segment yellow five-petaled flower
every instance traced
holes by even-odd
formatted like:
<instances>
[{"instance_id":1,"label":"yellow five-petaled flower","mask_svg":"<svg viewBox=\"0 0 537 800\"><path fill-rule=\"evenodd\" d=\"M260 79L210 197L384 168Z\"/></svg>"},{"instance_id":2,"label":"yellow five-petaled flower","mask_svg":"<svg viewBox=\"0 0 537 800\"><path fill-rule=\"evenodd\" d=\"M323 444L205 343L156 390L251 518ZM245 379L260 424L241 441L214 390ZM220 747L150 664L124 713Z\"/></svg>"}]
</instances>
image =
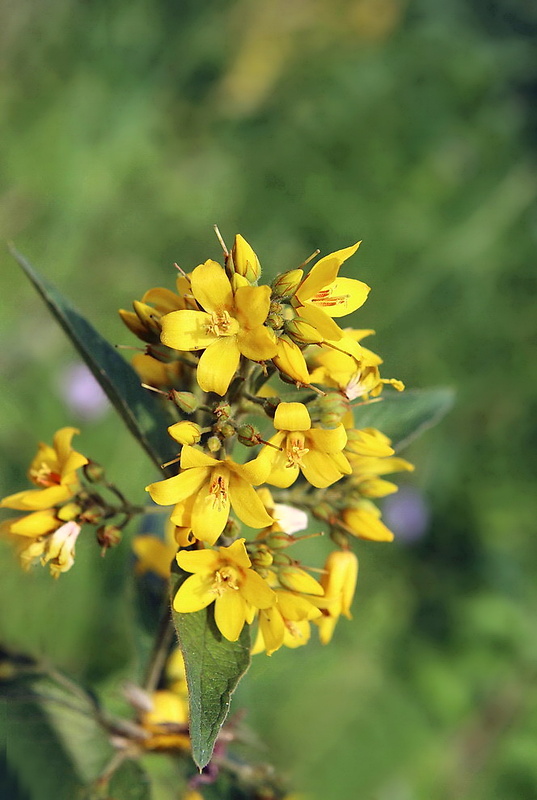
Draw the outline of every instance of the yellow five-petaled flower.
<instances>
[{"instance_id":1,"label":"yellow five-petaled flower","mask_svg":"<svg viewBox=\"0 0 537 800\"><path fill-rule=\"evenodd\" d=\"M182 570L195 573L185 580L176 594L173 603L174 608L178 613L194 612L202 609L215 602L215 621L223 636L231 641L237 641L246 622L251 623L257 609L266 609L275 603L276 595L265 580L251 568L251 562L244 544L245 539L238 539L228 547L221 547L216 550L180 551L177 555L177 561Z\"/></svg>"},{"instance_id":2,"label":"yellow five-petaled flower","mask_svg":"<svg viewBox=\"0 0 537 800\"><path fill-rule=\"evenodd\" d=\"M193 270L191 277L191 288L193 296L202 310L182 310L171 312L162 318L162 343L177 350L188 351L204 350L197 368L197 382L204 391L224 395L239 365L241 355L253 361L264 361L276 355L277 350L275 337L272 331L263 325L269 312L271 289L267 286L241 286L234 291L224 269L216 262L209 260Z\"/></svg>"}]
</instances>

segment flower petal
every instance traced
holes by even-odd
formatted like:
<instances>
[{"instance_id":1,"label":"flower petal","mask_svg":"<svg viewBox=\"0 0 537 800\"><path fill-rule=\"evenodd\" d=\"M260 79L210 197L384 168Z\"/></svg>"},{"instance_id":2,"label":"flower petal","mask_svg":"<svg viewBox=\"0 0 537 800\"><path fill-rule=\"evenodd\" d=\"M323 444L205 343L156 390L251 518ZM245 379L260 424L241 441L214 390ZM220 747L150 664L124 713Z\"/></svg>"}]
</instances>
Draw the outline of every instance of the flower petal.
<instances>
[{"instance_id":1,"label":"flower petal","mask_svg":"<svg viewBox=\"0 0 537 800\"><path fill-rule=\"evenodd\" d=\"M357 508L344 510L343 517L345 523L357 537L373 541L380 541L391 542L394 538L393 534L376 515L363 508Z\"/></svg>"},{"instance_id":2,"label":"flower petal","mask_svg":"<svg viewBox=\"0 0 537 800\"><path fill-rule=\"evenodd\" d=\"M276 602L276 595L265 580L257 573L254 570L250 569L245 572L243 580L241 584L241 592L247 601L256 608L264 609L269 607Z\"/></svg>"},{"instance_id":3,"label":"flower petal","mask_svg":"<svg viewBox=\"0 0 537 800\"><path fill-rule=\"evenodd\" d=\"M266 651L269 656L280 648L284 642L285 625L281 614L276 606L262 612L259 617L259 627L264 643Z\"/></svg>"},{"instance_id":4,"label":"flower petal","mask_svg":"<svg viewBox=\"0 0 537 800\"><path fill-rule=\"evenodd\" d=\"M310 378L305 359L300 349L297 345L281 336L277 342L277 354L273 357L273 361L276 367L294 380L308 385Z\"/></svg>"},{"instance_id":5,"label":"flower petal","mask_svg":"<svg viewBox=\"0 0 537 800\"><path fill-rule=\"evenodd\" d=\"M215 621L223 636L230 641L237 641L244 626L246 619L246 604L244 599L238 591L229 589L216 598L215 605Z\"/></svg>"},{"instance_id":6,"label":"flower petal","mask_svg":"<svg viewBox=\"0 0 537 800\"><path fill-rule=\"evenodd\" d=\"M355 253L361 243L360 241L353 246L336 251L322 258L314 265L296 293L297 298L302 302L309 300L317 293L336 279L339 269L344 262Z\"/></svg>"},{"instance_id":7,"label":"flower petal","mask_svg":"<svg viewBox=\"0 0 537 800\"><path fill-rule=\"evenodd\" d=\"M0 507L10 508L16 510L27 510L50 509L51 507L63 502L71 497L74 493L65 485L63 486L54 486L42 489L36 489L24 490L3 498L0 502Z\"/></svg>"},{"instance_id":8,"label":"flower petal","mask_svg":"<svg viewBox=\"0 0 537 800\"><path fill-rule=\"evenodd\" d=\"M206 467L198 467L190 469L170 478L149 485L146 488L154 502L160 505L173 505L182 501L191 495L197 492L209 477L209 469Z\"/></svg>"},{"instance_id":9,"label":"flower petal","mask_svg":"<svg viewBox=\"0 0 537 800\"><path fill-rule=\"evenodd\" d=\"M274 417L274 427L279 430L292 431L305 431L311 429L311 419L308 410L304 404L297 402L280 402L276 409Z\"/></svg>"},{"instance_id":10,"label":"flower petal","mask_svg":"<svg viewBox=\"0 0 537 800\"><path fill-rule=\"evenodd\" d=\"M312 442L313 448L326 453L332 453L341 452L347 443L347 432L341 423L334 429L330 429L314 428L309 431L306 437L307 443Z\"/></svg>"},{"instance_id":11,"label":"flower petal","mask_svg":"<svg viewBox=\"0 0 537 800\"><path fill-rule=\"evenodd\" d=\"M208 259L205 263L195 268L191 275L191 282L192 292L195 298L206 312L219 312L232 309L233 299L231 284L222 266L214 261Z\"/></svg>"},{"instance_id":12,"label":"flower petal","mask_svg":"<svg viewBox=\"0 0 537 800\"><path fill-rule=\"evenodd\" d=\"M240 362L240 351L235 336L217 338L203 353L198 364L197 375L197 381L202 390L206 392L214 392L222 396L225 394Z\"/></svg>"},{"instance_id":13,"label":"flower petal","mask_svg":"<svg viewBox=\"0 0 537 800\"><path fill-rule=\"evenodd\" d=\"M79 434L79 430L73 427L64 427L56 432L53 438L53 447L57 454L58 460L61 466L66 461L72 449L71 442L74 435Z\"/></svg>"},{"instance_id":14,"label":"flower petal","mask_svg":"<svg viewBox=\"0 0 537 800\"><path fill-rule=\"evenodd\" d=\"M206 312L186 309L172 312L162 317L162 328L161 339L162 343L174 349L182 351L192 351L207 348L216 338L215 334L207 332L212 318Z\"/></svg>"},{"instance_id":15,"label":"flower petal","mask_svg":"<svg viewBox=\"0 0 537 800\"><path fill-rule=\"evenodd\" d=\"M301 469L304 476L308 482L317 488L326 488L341 478L342 474L335 464L330 455L315 450L311 450L302 457Z\"/></svg>"},{"instance_id":16,"label":"flower petal","mask_svg":"<svg viewBox=\"0 0 537 800\"><path fill-rule=\"evenodd\" d=\"M324 339L334 341L339 340L342 336L342 332L339 327L324 310L311 303L307 303L306 305L297 309L298 315L312 326Z\"/></svg>"},{"instance_id":17,"label":"flower petal","mask_svg":"<svg viewBox=\"0 0 537 800\"><path fill-rule=\"evenodd\" d=\"M246 569L252 566L245 545L245 538L236 539L229 547L220 547L219 550L221 559L231 561L238 566Z\"/></svg>"},{"instance_id":18,"label":"flower petal","mask_svg":"<svg viewBox=\"0 0 537 800\"><path fill-rule=\"evenodd\" d=\"M180 550L177 554L176 559L179 566L185 571L195 573L213 573L218 567L220 559L218 552L209 549L191 551L187 550Z\"/></svg>"},{"instance_id":19,"label":"flower petal","mask_svg":"<svg viewBox=\"0 0 537 800\"><path fill-rule=\"evenodd\" d=\"M263 285L258 287L250 286L244 286L237 289L235 296L236 316L240 323L242 328L251 329L263 325L269 312L270 305L271 287Z\"/></svg>"},{"instance_id":20,"label":"flower petal","mask_svg":"<svg viewBox=\"0 0 537 800\"><path fill-rule=\"evenodd\" d=\"M199 490L194 503L191 519L192 530L196 538L213 545L221 534L229 518L230 502L228 491L217 496L212 492L215 478L214 472L210 480Z\"/></svg>"},{"instance_id":21,"label":"flower petal","mask_svg":"<svg viewBox=\"0 0 537 800\"><path fill-rule=\"evenodd\" d=\"M47 510L41 510L13 520L6 520L4 524L10 533L30 537L38 537L50 533L60 527L61 523L56 517L52 509Z\"/></svg>"},{"instance_id":22,"label":"flower petal","mask_svg":"<svg viewBox=\"0 0 537 800\"><path fill-rule=\"evenodd\" d=\"M276 338L273 332L267 327L261 325L249 330L242 330L238 332L237 339L238 345L241 352L245 357L253 361L262 361L271 359L277 354L277 347Z\"/></svg>"},{"instance_id":23,"label":"flower petal","mask_svg":"<svg viewBox=\"0 0 537 800\"><path fill-rule=\"evenodd\" d=\"M213 574L201 573L203 574L195 574L186 579L177 592L173 601L173 608L179 613L186 613L200 610L208 606L215 599L215 595L212 590L213 584Z\"/></svg>"},{"instance_id":24,"label":"flower petal","mask_svg":"<svg viewBox=\"0 0 537 800\"><path fill-rule=\"evenodd\" d=\"M206 454L194 447L189 445L183 445L181 452L181 468L186 469L196 467L212 467L222 462Z\"/></svg>"},{"instance_id":25,"label":"flower petal","mask_svg":"<svg viewBox=\"0 0 537 800\"><path fill-rule=\"evenodd\" d=\"M363 282L355 279L340 277L325 287L320 293L309 300L309 304L322 309L327 314L331 317L341 317L353 312L362 306L365 302L370 291L370 287Z\"/></svg>"},{"instance_id":26,"label":"flower petal","mask_svg":"<svg viewBox=\"0 0 537 800\"><path fill-rule=\"evenodd\" d=\"M245 480L236 473L230 473L229 492L232 506L234 511L242 522L253 528L263 528L272 525L274 521L268 514L262 502L252 486Z\"/></svg>"}]
</instances>

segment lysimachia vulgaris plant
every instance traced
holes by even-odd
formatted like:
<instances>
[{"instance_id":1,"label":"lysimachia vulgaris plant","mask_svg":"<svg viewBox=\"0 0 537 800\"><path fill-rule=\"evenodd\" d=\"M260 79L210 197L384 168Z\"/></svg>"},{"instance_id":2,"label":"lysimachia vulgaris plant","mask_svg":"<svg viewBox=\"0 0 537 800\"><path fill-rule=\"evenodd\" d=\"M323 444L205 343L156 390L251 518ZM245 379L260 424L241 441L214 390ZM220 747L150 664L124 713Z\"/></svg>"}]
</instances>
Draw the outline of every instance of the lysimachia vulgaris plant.
<instances>
[{"instance_id":1,"label":"lysimachia vulgaris plant","mask_svg":"<svg viewBox=\"0 0 537 800\"><path fill-rule=\"evenodd\" d=\"M315 630L322 645L331 642L340 616L350 619L358 572L357 541L388 542L395 538L383 520L377 500L398 490L388 475L414 470L395 450L444 413L451 399L447 390L405 391L401 380L381 376L382 359L363 343L374 331L354 327L346 317L361 308L371 291L365 282L350 276L347 262L358 251L359 243L317 259L318 253L264 284L259 257L240 234L229 251L217 230L224 254L220 262L210 259L188 270L177 267L174 288L151 288L119 316L140 343L131 365L18 253L13 253L86 361L122 417L161 472L147 485L148 503L135 506L106 476L104 468L72 448L76 428L64 427L55 434L51 445L41 443L27 473L32 486L2 499L1 506L17 513L2 522L2 533L13 542L23 568L46 565L55 579L74 567L76 542L93 530L102 553L120 544L133 567L135 587L143 595L146 577L163 613L155 623L142 680L134 680L122 689L132 712L119 718L103 712L95 697L63 675L60 682L81 697L107 745L110 756L87 784L95 797L150 797L128 794L129 786L149 784L138 763L152 753L165 753L182 767L184 797L290 798L274 770L233 757L233 743L245 737L238 718L226 719L232 693L253 655L306 646ZM301 541L322 535L330 545L322 563L311 564L301 556ZM23 657L31 673L53 683L59 673ZM122 534L137 516L143 518L143 530L126 547Z\"/></svg>"}]
</instances>

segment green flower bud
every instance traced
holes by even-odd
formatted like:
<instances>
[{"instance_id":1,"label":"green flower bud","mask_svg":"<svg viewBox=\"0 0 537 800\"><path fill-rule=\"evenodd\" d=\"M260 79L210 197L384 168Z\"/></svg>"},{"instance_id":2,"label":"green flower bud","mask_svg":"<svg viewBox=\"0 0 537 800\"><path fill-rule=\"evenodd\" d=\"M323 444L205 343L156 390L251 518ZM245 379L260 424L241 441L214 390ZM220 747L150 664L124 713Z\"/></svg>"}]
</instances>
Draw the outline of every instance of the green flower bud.
<instances>
[{"instance_id":1,"label":"green flower bud","mask_svg":"<svg viewBox=\"0 0 537 800\"><path fill-rule=\"evenodd\" d=\"M211 453L218 453L221 447L221 439L217 436L211 436L207 441L207 447Z\"/></svg>"},{"instance_id":2,"label":"green flower bud","mask_svg":"<svg viewBox=\"0 0 537 800\"><path fill-rule=\"evenodd\" d=\"M231 407L228 402L222 401L215 406L213 411L214 415L218 417L218 419L228 419L231 414Z\"/></svg>"},{"instance_id":3,"label":"green flower bud","mask_svg":"<svg viewBox=\"0 0 537 800\"><path fill-rule=\"evenodd\" d=\"M250 424L245 424L240 426L237 430L238 441L242 444L246 446L254 446L260 443L260 435L258 431Z\"/></svg>"},{"instance_id":4,"label":"green flower bud","mask_svg":"<svg viewBox=\"0 0 537 800\"><path fill-rule=\"evenodd\" d=\"M172 399L179 409L185 413L190 414L194 413L198 409L199 405L197 398L193 394L189 392L172 390Z\"/></svg>"},{"instance_id":5,"label":"green flower bud","mask_svg":"<svg viewBox=\"0 0 537 800\"><path fill-rule=\"evenodd\" d=\"M105 472L102 466L95 462L90 461L83 466L83 472L85 477L89 482L93 483L97 483L101 482L104 477Z\"/></svg>"},{"instance_id":6,"label":"green flower bud","mask_svg":"<svg viewBox=\"0 0 537 800\"><path fill-rule=\"evenodd\" d=\"M120 543L122 537L122 533L120 529L113 525L104 525L97 529L96 534L97 541L103 550L104 551L116 546Z\"/></svg>"}]
</instances>

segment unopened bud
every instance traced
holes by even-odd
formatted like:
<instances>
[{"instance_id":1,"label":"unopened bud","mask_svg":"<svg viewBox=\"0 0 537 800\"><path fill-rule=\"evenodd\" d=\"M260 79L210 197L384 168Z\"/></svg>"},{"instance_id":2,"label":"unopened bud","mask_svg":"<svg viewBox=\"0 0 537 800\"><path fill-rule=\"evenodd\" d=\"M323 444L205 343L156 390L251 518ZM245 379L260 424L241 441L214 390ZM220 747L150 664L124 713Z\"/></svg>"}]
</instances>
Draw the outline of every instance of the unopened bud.
<instances>
[{"instance_id":1,"label":"unopened bud","mask_svg":"<svg viewBox=\"0 0 537 800\"><path fill-rule=\"evenodd\" d=\"M101 506L97 505L92 505L79 514L78 519L79 522L83 522L89 524L95 525L99 524L102 520L104 515L104 510Z\"/></svg>"},{"instance_id":2,"label":"unopened bud","mask_svg":"<svg viewBox=\"0 0 537 800\"><path fill-rule=\"evenodd\" d=\"M322 342L323 338L313 326L306 322L298 318L296 318L285 323L285 331L293 340L300 344L314 344Z\"/></svg>"},{"instance_id":3,"label":"unopened bud","mask_svg":"<svg viewBox=\"0 0 537 800\"><path fill-rule=\"evenodd\" d=\"M299 269L295 269L284 273L276 277L272 284L273 296L282 298L294 295L302 280L303 276L303 270Z\"/></svg>"},{"instance_id":4,"label":"unopened bud","mask_svg":"<svg viewBox=\"0 0 537 800\"><path fill-rule=\"evenodd\" d=\"M189 392L172 390L172 399L179 409L185 413L190 414L194 413L199 408L199 403L195 395Z\"/></svg>"},{"instance_id":5,"label":"unopened bud","mask_svg":"<svg viewBox=\"0 0 537 800\"><path fill-rule=\"evenodd\" d=\"M201 429L197 424L192 421L185 420L176 423L168 427L168 432L173 439L182 445L193 445L199 442L201 437Z\"/></svg>"},{"instance_id":6,"label":"unopened bud","mask_svg":"<svg viewBox=\"0 0 537 800\"><path fill-rule=\"evenodd\" d=\"M222 533L222 536L235 540L241 532L241 527L239 523L235 519L229 518L226 524Z\"/></svg>"},{"instance_id":7,"label":"unopened bud","mask_svg":"<svg viewBox=\"0 0 537 800\"><path fill-rule=\"evenodd\" d=\"M284 323L284 319L282 315L278 313L270 313L267 317L266 324L274 330L279 330L283 327Z\"/></svg>"},{"instance_id":8,"label":"unopened bud","mask_svg":"<svg viewBox=\"0 0 537 800\"><path fill-rule=\"evenodd\" d=\"M97 541L103 550L104 551L116 546L120 543L122 536L120 529L113 525L104 525L97 529L96 534Z\"/></svg>"},{"instance_id":9,"label":"unopened bud","mask_svg":"<svg viewBox=\"0 0 537 800\"><path fill-rule=\"evenodd\" d=\"M218 453L221 447L221 439L217 436L211 436L207 441L207 447L211 453Z\"/></svg>"},{"instance_id":10,"label":"unopened bud","mask_svg":"<svg viewBox=\"0 0 537 800\"><path fill-rule=\"evenodd\" d=\"M273 563L273 555L265 544L259 544L254 551L249 553L253 566L260 568L269 568Z\"/></svg>"},{"instance_id":11,"label":"unopened bud","mask_svg":"<svg viewBox=\"0 0 537 800\"><path fill-rule=\"evenodd\" d=\"M296 541L293 537L286 533L282 531L269 534L266 538L267 546L273 549L284 549L296 543Z\"/></svg>"},{"instance_id":12,"label":"unopened bud","mask_svg":"<svg viewBox=\"0 0 537 800\"><path fill-rule=\"evenodd\" d=\"M62 506L57 512L57 517L63 521L66 522L78 519L82 511L82 509L80 505L74 502L69 502Z\"/></svg>"},{"instance_id":13,"label":"unopened bud","mask_svg":"<svg viewBox=\"0 0 537 800\"><path fill-rule=\"evenodd\" d=\"M315 506L312 510L313 515L320 520L329 522L334 516L334 510L328 503L322 502Z\"/></svg>"},{"instance_id":14,"label":"unopened bud","mask_svg":"<svg viewBox=\"0 0 537 800\"><path fill-rule=\"evenodd\" d=\"M236 430L234 425L229 421L224 419L218 421L214 427L215 430L224 438L229 438L235 435Z\"/></svg>"},{"instance_id":15,"label":"unopened bud","mask_svg":"<svg viewBox=\"0 0 537 800\"><path fill-rule=\"evenodd\" d=\"M330 537L333 542L339 547L343 547L344 548L348 547L349 541L349 535L340 529L333 528L330 533Z\"/></svg>"},{"instance_id":16,"label":"unopened bud","mask_svg":"<svg viewBox=\"0 0 537 800\"><path fill-rule=\"evenodd\" d=\"M232 256L235 272L244 277L251 283L255 283L259 278L261 274L261 268L259 260L255 252L246 240L240 234L236 234L235 241L232 250Z\"/></svg>"},{"instance_id":17,"label":"unopened bud","mask_svg":"<svg viewBox=\"0 0 537 800\"><path fill-rule=\"evenodd\" d=\"M312 413L318 418L322 426L326 428L332 428L336 427L341 423L342 419L348 412L350 407L348 399L338 392L329 392L324 396L317 399L312 409Z\"/></svg>"},{"instance_id":18,"label":"unopened bud","mask_svg":"<svg viewBox=\"0 0 537 800\"><path fill-rule=\"evenodd\" d=\"M309 574L305 571L297 567L289 566L281 568L278 572L278 576L280 584L291 591L319 596L323 595L324 591L321 585Z\"/></svg>"},{"instance_id":19,"label":"unopened bud","mask_svg":"<svg viewBox=\"0 0 537 800\"><path fill-rule=\"evenodd\" d=\"M147 331L156 336L158 342L162 326L160 321L161 315L154 307L140 301L134 301L133 306L134 310L138 317L142 325Z\"/></svg>"},{"instance_id":20,"label":"unopened bud","mask_svg":"<svg viewBox=\"0 0 537 800\"><path fill-rule=\"evenodd\" d=\"M90 461L83 466L84 475L89 482L94 483L99 483L103 478L105 473L103 467L97 463L92 461Z\"/></svg>"},{"instance_id":21,"label":"unopened bud","mask_svg":"<svg viewBox=\"0 0 537 800\"><path fill-rule=\"evenodd\" d=\"M237 429L238 441L242 444L246 446L254 446L260 443L260 435L258 431L250 424L244 424Z\"/></svg>"}]
</instances>

